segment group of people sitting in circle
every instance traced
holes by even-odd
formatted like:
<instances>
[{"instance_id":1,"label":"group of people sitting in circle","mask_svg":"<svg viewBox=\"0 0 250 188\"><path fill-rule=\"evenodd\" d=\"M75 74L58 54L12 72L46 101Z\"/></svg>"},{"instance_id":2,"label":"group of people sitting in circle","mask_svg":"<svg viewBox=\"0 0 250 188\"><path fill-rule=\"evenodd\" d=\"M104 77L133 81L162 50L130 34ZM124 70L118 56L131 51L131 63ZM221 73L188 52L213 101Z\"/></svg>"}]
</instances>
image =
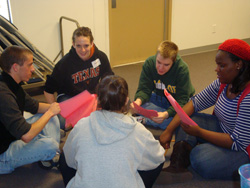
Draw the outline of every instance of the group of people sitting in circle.
<instances>
[{"instance_id":1,"label":"group of people sitting in circle","mask_svg":"<svg viewBox=\"0 0 250 188\"><path fill-rule=\"evenodd\" d=\"M34 72L33 55L29 49L14 45L6 48L1 55L0 64L2 71L0 78L0 174L8 174L12 172L18 167L36 162L45 168L58 167L61 171L64 183L67 188L80 187L152 187L160 173L164 173L166 180L170 176L176 178L176 182L184 180L183 176L192 170L207 179L228 179L235 180L239 179L238 170L240 166L250 162L247 148L250 143L250 45L239 39L229 39L220 44L215 58L217 79L196 95L191 81L188 66L178 54L178 46L170 41L163 41L159 46L155 55L148 58L143 65L137 90L133 102L146 109L157 111L157 116L148 118L143 117L141 122L137 121L138 112L129 98L128 84L125 79L113 73L108 59L105 53L99 50L95 44L91 30L87 27L80 27L75 30L72 37L72 46L70 50L55 66L51 75L47 76L44 92L47 103L39 102L28 95L21 86L23 82L28 82ZM59 103L75 96L86 90L97 95L97 110L93 112L87 117L81 119L70 131L62 152L59 148L60 140L60 129L65 129L65 120L60 114L61 109ZM179 116L164 95L164 88L170 93L197 125L189 125L182 122ZM165 161L165 149L169 148L173 135L175 135L175 142L168 167L162 168ZM155 139L146 126L153 126L163 130L159 140ZM214 114L208 114L199 112L214 105ZM24 110L35 115L25 120L23 115Z\"/></svg>"}]
</instances>

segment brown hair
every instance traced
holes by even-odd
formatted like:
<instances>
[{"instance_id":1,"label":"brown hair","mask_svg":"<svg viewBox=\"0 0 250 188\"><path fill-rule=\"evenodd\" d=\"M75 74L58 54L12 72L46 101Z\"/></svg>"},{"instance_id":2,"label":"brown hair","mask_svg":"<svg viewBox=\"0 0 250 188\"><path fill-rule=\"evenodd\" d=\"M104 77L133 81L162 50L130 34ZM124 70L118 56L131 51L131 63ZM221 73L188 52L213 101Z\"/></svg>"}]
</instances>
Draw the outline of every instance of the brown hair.
<instances>
[{"instance_id":1,"label":"brown hair","mask_svg":"<svg viewBox=\"0 0 250 188\"><path fill-rule=\"evenodd\" d=\"M72 41L75 42L76 37L84 36L85 37L89 37L91 43L92 43L94 39L90 28L86 27L80 27L76 29L73 33L72 37Z\"/></svg>"},{"instance_id":2,"label":"brown hair","mask_svg":"<svg viewBox=\"0 0 250 188\"><path fill-rule=\"evenodd\" d=\"M29 55L33 55L32 51L26 48L19 46L14 45L6 48L2 53L0 57L0 65L3 71L9 73L12 66L12 65L16 63L22 66L25 61L27 60Z\"/></svg>"},{"instance_id":3,"label":"brown hair","mask_svg":"<svg viewBox=\"0 0 250 188\"><path fill-rule=\"evenodd\" d=\"M171 58L173 62L175 62L178 51L178 46L174 43L170 41L162 41L157 50L157 54L158 53L164 58Z\"/></svg>"},{"instance_id":4,"label":"brown hair","mask_svg":"<svg viewBox=\"0 0 250 188\"><path fill-rule=\"evenodd\" d=\"M128 86L126 81L122 77L115 75L109 75L102 79L97 88L98 103L98 107L99 107L105 110L112 111L122 111L120 112L125 113L128 111L126 103L128 95Z\"/></svg>"}]
</instances>

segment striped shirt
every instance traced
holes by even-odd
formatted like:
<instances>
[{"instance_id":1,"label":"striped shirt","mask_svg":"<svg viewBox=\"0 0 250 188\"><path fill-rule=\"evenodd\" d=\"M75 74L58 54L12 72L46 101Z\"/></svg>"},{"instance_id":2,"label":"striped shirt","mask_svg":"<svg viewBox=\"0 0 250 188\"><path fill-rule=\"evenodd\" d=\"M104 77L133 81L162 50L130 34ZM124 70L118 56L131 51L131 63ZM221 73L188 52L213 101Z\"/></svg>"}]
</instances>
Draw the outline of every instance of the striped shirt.
<instances>
[{"instance_id":1,"label":"striped shirt","mask_svg":"<svg viewBox=\"0 0 250 188\"><path fill-rule=\"evenodd\" d=\"M214 112L219 121L220 126L224 133L228 133L231 137L233 142L231 149L237 151L243 150L247 154L246 148L250 143L250 93L243 99L240 105L238 115L237 117L237 107L238 101L242 93L242 91L236 98L232 99L227 98L226 93L228 85L224 88L218 99L217 98L218 92L220 87L220 83L218 79L217 79L203 90L192 98L193 104L196 112L201 111L215 105Z\"/></svg>"}]
</instances>

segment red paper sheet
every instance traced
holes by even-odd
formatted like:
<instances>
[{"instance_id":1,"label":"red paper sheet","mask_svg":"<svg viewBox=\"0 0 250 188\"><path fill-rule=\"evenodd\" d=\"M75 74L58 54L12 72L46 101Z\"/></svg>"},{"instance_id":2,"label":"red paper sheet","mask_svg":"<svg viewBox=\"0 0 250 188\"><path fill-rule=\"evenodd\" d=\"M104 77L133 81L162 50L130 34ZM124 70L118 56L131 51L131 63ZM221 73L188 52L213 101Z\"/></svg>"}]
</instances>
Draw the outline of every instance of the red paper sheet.
<instances>
[{"instance_id":1,"label":"red paper sheet","mask_svg":"<svg viewBox=\"0 0 250 188\"><path fill-rule=\"evenodd\" d=\"M135 108L138 112L140 114L148 118L155 117L159 116L158 115L158 112L154 110L151 110L145 109L138 105L134 102L133 103Z\"/></svg>"},{"instance_id":2,"label":"red paper sheet","mask_svg":"<svg viewBox=\"0 0 250 188\"><path fill-rule=\"evenodd\" d=\"M92 112L96 110L97 104L97 98L95 94L91 94L86 90L81 93L67 100L60 103L61 112L60 113L66 120L65 127L67 127L71 124L73 128L74 126L81 118L89 116L91 113Z\"/></svg>"},{"instance_id":3,"label":"red paper sheet","mask_svg":"<svg viewBox=\"0 0 250 188\"><path fill-rule=\"evenodd\" d=\"M197 125L184 111L182 108L172 96L172 95L168 93L166 89L164 89L164 93L166 97L167 97L169 101L172 105L177 113L180 117L182 122L186 123L184 124L193 125Z\"/></svg>"}]
</instances>

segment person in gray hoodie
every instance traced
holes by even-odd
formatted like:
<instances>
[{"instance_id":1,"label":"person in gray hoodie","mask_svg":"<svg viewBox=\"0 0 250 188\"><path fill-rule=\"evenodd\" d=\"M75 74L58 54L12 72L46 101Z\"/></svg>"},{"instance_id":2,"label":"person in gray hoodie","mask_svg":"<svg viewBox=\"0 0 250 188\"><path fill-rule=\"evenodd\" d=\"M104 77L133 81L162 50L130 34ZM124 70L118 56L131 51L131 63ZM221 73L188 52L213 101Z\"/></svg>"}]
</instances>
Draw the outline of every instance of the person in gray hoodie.
<instances>
[{"instance_id":1,"label":"person in gray hoodie","mask_svg":"<svg viewBox=\"0 0 250 188\"><path fill-rule=\"evenodd\" d=\"M60 167L66 188L73 188L80 187L89 188L101 188L105 187L114 188L132 188L152 187L161 170L165 160L163 147L160 145L159 141L155 140L151 132L146 129L141 123L137 122L135 118L127 114L128 108L128 86L125 80L118 76L111 75L104 78L97 87L98 103L99 110L92 112L90 116L82 119L78 122L70 133L64 146L60 161Z\"/></svg>"}]
</instances>

